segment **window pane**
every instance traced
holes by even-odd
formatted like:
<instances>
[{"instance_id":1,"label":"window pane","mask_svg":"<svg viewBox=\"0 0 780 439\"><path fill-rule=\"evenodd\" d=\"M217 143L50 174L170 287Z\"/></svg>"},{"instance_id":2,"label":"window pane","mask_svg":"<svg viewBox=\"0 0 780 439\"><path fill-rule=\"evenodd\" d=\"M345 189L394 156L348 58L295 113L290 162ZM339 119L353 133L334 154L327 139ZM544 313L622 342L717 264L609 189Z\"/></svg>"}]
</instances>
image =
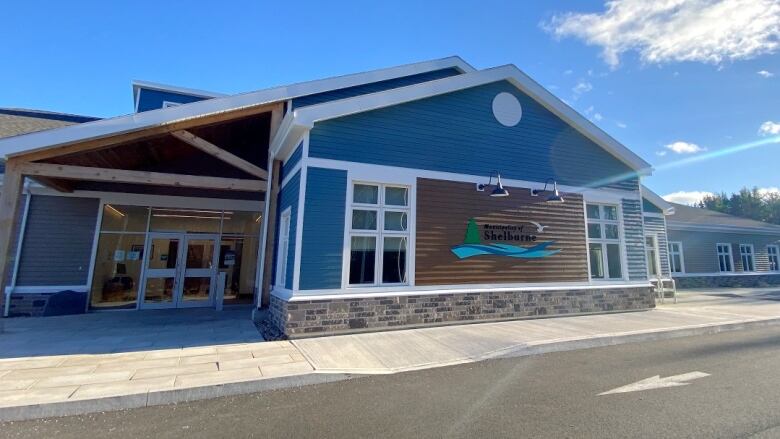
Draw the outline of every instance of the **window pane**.
<instances>
[{"instance_id":1,"label":"window pane","mask_svg":"<svg viewBox=\"0 0 780 439\"><path fill-rule=\"evenodd\" d=\"M587 217L593 219L598 219L600 218L599 211L599 206L597 205L587 205Z\"/></svg>"},{"instance_id":2,"label":"window pane","mask_svg":"<svg viewBox=\"0 0 780 439\"><path fill-rule=\"evenodd\" d=\"M654 276L656 276L659 274L656 257L655 250L647 250L647 260L649 273Z\"/></svg>"},{"instance_id":3,"label":"window pane","mask_svg":"<svg viewBox=\"0 0 780 439\"><path fill-rule=\"evenodd\" d=\"M607 260L609 275L610 279L622 278L622 271L619 244L607 244Z\"/></svg>"},{"instance_id":4,"label":"window pane","mask_svg":"<svg viewBox=\"0 0 780 439\"><path fill-rule=\"evenodd\" d=\"M601 228L600 224L588 224L588 237L591 238L601 238Z\"/></svg>"},{"instance_id":5,"label":"window pane","mask_svg":"<svg viewBox=\"0 0 780 439\"><path fill-rule=\"evenodd\" d=\"M255 236L259 236L259 232L262 221L261 216L259 212L233 211L225 211L224 216L222 229L223 233L228 234Z\"/></svg>"},{"instance_id":6,"label":"window pane","mask_svg":"<svg viewBox=\"0 0 780 439\"><path fill-rule=\"evenodd\" d=\"M591 278L598 279L604 278L603 255L602 244L590 244L589 249L590 266L591 274Z\"/></svg>"},{"instance_id":7,"label":"window pane","mask_svg":"<svg viewBox=\"0 0 780 439\"><path fill-rule=\"evenodd\" d=\"M367 185L357 184L354 185L353 198L353 202L357 203L370 204L378 204L378 186Z\"/></svg>"},{"instance_id":8,"label":"window pane","mask_svg":"<svg viewBox=\"0 0 780 439\"><path fill-rule=\"evenodd\" d=\"M384 230L391 231L407 231L407 214L404 212L399 212L387 211L385 213L384 226Z\"/></svg>"},{"instance_id":9,"label":"window pane","mask_svg":"<svg viewBox=\"0 0 780 439\"><path fill-rule=\"evenodd\" d=\"M385 205L402 206L408 206L408 192L407 188L391 187L387 187L385 190Z\"/></svg>"},{"instance_id":10,"label":"window pane","mask_svg":"<svg viewBox=\"0 0 780 439\"><path fill-rule=\"evenodd\" d=\"M101 231L121 231L146 232L149 207L130 206L106 204L103 209L103 214L102 218Z\"/></svg>"},{"instance_id":11,"label":"window pane","mask_svg":"<svg viewBox=\"0 0 780 439\"><path fill-rule=\"evenodd\" d=\"M617 208L614 206L603 206L604 215L604 219L608 220L612 220L616 221L618 219L617 216Z\"/></svg>"},{"instance_id":12,"label":"window pane","mask_svg":"<svg viewBox=\"0 0 780 439\"><path fill-rule=\"evenodd\" d=\"M150 230L155 231L175 231L192 232L215 233L219 232L222 215L222 210L161 208L152 208L150 223Z\"/></svg>"},{"instance_id":13,"label":"window pane","mask_svg":"<svg viewBox=\"0 0 780 439\"><path fill-rule=\"evenodd\" d=\"M618 228L618 226L613 224L606 224L605 227L605 238L610 239L619 239Z\"/></svg>"},{"instance_id":14,"label":"window pane","mask_svg":"<svg viewBox=\"0 0 780 439\"><path fill-rule=\"evenodd\" d=\"M672 263L673 267L672 267L674 272L681 272L681 264L680 255L675 253L672 257Z\"/></svg>"},{"instance_id":15,"label":"window pane","mask_svg":"<svg viewBox=\"0 0 780 439\"><path fill-rule=\"evenodd\" d=\"M106 234L100 233L91 290L91 307L97 309L124 308L135 308L144 257L144 250L145 234Z\"/></svg>"},{"instance_id":16,"label":"window pane","mask_svg":"<svg viewBox=\"0 0 780 439\"><path fill-rule=\"evenodd\" d=\"M407 239L399 237L384 238L382 274L382 283L406 283L406 266L407 244Z\"/></svg>"},{"instance_id":17,"label":"window pane","mask_svg":"<svg viewBox=\"0 0 780 439\"><path fill-rule=\"evenodd\" d=\"M351 237L351 244L349 284L374 284L376 245L376 238L372 237Z\"/></svg>"},{"instance_id":18,"label":"window pane","mask_svg":"<svg viewBox=\"0 0 780 439\"><path fill-rule=\"evenodd\" d=\"M377 230L377 211L359 210L353 210L352 217L352 229L359 230Z\"/></svg>"},{"instance_id":19,"label":"window pane","mask_svg":"<svg viewBox=\"0 0 780 439\"><path fill-rule=\"evenodd\" d=\"M218 267L219 273L225 273L225 284L223 304L253 303L255 278L258 252L258 239L254 237L223 237L221 241Z\"/></svg>"}]
</instances>

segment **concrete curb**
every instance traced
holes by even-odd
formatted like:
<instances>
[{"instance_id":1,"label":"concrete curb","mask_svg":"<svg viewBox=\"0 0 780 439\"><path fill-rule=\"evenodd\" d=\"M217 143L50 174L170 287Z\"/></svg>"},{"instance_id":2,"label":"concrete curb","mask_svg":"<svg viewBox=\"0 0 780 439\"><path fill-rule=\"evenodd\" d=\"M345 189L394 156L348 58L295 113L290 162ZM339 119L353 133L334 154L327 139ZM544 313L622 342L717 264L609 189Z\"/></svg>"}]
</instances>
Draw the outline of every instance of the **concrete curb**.
<instances>
[{"instance_id":1,"label":"concrete curb","mask_svg":"<svg viewBox=\"0 0 780 439\"><path fill-rule=\"evenodd\" d=\"M725 323L700 325L676 329L601 336L570 340L559 340L531 345L515 346L475 357L460 359L443 363L431 363L414 367L372 371L360 370L328 370L322 369L306 374L206 386L143 393L102 398L0 408L0 422L27 420L48 417L60 417L107 411L121 410L193 401L273 390L342 381L373 374L388 374L450 366L501 358L512 358L550 353L610 346L632 343L664 340L692 336L716 334L722 332L780 325L780 317L770 319L739 321Z\"/></svg>"},{"instance_id":2,"label":"concrete curb","mask_svg":"<svg viewBox=\"0 0 780 439\"><path fill-rule=\"evenodd\" d=\"M110 397L21 406L0 407L0 422L19 421L41 418L71 416L98 412L122 410L193 401L296 387L342 381L361 376L357 374L342 374L320 373L315 372L306 374L214 385L150 392Z\"/></svg>"}]
</instances>

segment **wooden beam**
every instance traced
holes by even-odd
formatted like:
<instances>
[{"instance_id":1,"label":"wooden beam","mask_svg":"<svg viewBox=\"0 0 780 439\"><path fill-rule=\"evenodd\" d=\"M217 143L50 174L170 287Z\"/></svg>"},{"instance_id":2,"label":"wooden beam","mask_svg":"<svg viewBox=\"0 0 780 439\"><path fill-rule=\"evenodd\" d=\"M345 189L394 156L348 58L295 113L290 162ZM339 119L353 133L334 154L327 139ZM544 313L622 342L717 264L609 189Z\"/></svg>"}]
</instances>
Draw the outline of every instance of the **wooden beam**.
<instances>
[{"instance_id":1,"label":"wooden beam","mask_svg":"<svg viewBox=\"0 0 780 439\"><path fill-rule=\"evenodd\" d=\"M265 305L270 304L271 276L272 276L273 252L276 232L277 200L280 188L279 179L279 175L281 168L281 161L275 159L272 165L270 185L270 191L266 193L269 198L269 207L267 216L265 219L266 223L266 231L265 247L263 253L264 257L263 274L263 282L261 290L261 299L260 304Z\"/></svg>"},{"instance_id":2,"label":"wooden beam","mask_svg":"<svg viewBox=\"0 0 780 439\"><path fill-rule=\"evenodd\" d=\"M283 119L284 113L284 106L279 106L272 110L269 129L269 148L277 132Z\"/></svg>"},{"instance_id":3,"label":"wooden beam","mask_svg":"<svg viewBox=\"0 0 780 439\"><path fill-rule=\"evenodd\" d=\"M231 111L222 112L171 122L161 125L144 128L133 131L125 132L81 141L77 141L16 155L14 157L22 158L27 161L37 161L87 151L97 150L135 141L143 140L167 134L173 131L184 130L197 127L215 124L239 118L267 112L271 112L275 109L282 109L283 102L270 104L246 107Z\"/></svg>"},{"instance_id":4,"label":"wooden beam","mask_svg":"<svg viewBox=\"0 0 780 439\"><path fill-rule=\"evenodd\" d=\"M172 131L171 135L180 140L208 154L253 176L266 180L268 179L268 173L263 169L213 144L202 138L197 136L186 130Z\"/></svg>"},{"instance_id":5,"label":"wooden beam","mask_svg":"<svg viewBox=\"0 0 780 439\"><path fill-rule=\"evenodd\" d=\"M9 159L6 164L0 201L0 296L0 305L4 305L0 309L5 310L5 291L10 272L13 268L16 254L13 244L15 234L19 232L18 221L20 217L18 213L21 203L24 178L18 167L17 162ZM2 325L0 325L0 332L2 332Z\"/></svg>"},{"instance_id":6,"label":"wooden beam","mask_svg":"<svg viewBox=\"0 0 780 439\"><path fill-rule=\"evenodd\" d=\"M32 177L49 177L70 180L79 180L121 183L168 186L206 189L255 192L260 191L266 191L267 183L261 180L253 180L164 173L88 167L43 163L32 163L26 162L20 164L18 170L24 175Z\"/></svg>"}]
</instances>

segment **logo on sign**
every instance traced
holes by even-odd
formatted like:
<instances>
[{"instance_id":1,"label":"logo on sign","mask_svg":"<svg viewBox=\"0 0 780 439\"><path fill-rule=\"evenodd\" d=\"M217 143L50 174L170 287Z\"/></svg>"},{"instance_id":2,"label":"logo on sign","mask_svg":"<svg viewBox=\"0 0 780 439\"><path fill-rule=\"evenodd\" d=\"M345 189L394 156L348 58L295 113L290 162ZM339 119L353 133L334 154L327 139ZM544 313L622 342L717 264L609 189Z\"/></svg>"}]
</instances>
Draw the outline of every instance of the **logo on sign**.
<instances>
[{"instance_id":1,"label":"logo on sign","mask_svg":"<svg viewBox=\"0 0 780 439\"><path fill-rule=\"evenodd\" d=\"M523 259L536 259L548 257L558 253L562 250L547 250L547 247L555 243L555 241L545 241L529 247L525 247L506 243L494 242L483 243L483 241L524 242L536 243L538 238L535 233L542 233L548 227L536 222L528 221L535 226L535 230L526 230L525 226L502 224L483 224L482 234L474 218L469 218L463 243L450 249L460 260L476 256L489 255L502 256Z\"/></svg>"}]
</instances>

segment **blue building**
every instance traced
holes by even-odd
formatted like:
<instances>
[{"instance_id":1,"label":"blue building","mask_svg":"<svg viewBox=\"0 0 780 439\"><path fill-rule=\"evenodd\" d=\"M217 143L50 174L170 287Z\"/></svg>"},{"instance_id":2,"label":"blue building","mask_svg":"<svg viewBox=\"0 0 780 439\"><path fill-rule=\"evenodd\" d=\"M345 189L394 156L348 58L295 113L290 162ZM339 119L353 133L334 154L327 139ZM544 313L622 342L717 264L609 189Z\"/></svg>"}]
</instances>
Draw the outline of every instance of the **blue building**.
<instances>
[{"instance_id":1,"label":"blue building","mask_svg":"<svg viewBox=\"0 0 780 439\"><path fill-rule=\"evenodd\" d=\"M272 324L289 336L297 336L481 321L645 309L654 307L654 280L670 276L665 228L653 234L655 253L648 257L648 222L665 221L663 201L643 193L641 179L652 172L651 166L512 65L476 70L458 57L442 59L229 96L142 82L133 83L135 114L0 139L0 153L7 160L0 207L0 238L6 315L43 315L60 292L69 290L67 302L85 311L239 305L268 307Z\"/></svg>"}]
</instances>

